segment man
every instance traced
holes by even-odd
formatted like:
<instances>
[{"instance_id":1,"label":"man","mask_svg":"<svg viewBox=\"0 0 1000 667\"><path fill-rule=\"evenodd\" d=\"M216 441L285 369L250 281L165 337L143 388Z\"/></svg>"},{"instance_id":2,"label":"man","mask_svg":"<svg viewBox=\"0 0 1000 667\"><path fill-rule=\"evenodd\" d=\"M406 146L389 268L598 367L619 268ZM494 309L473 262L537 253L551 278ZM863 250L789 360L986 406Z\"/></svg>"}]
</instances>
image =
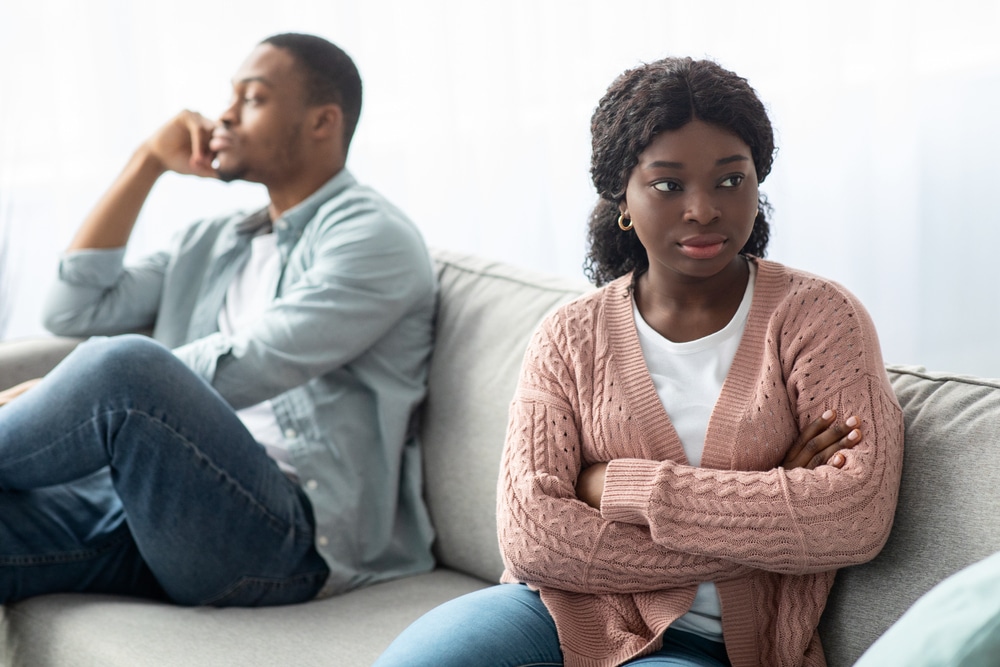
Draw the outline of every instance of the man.
<instances>
[{"instance_id":1,"label":"man","mask_svg":"<svg viewBox=\"0 0 1000 667\"><path fill-rule=\"evenodd\" d=\"M232 101L216 122L185 110L143 144L84 222L60 265L59 280L46 306L46 327L61 335L114 337L84 343L49 375L0 410L0 603L54 591L91 591L150 596L183 604L262 605L297 602L432 568L432 530L421 497L421 464L410 417L425 393L436 285L427 251L416 227L374 191L358 185L344 165L361 106L361 81L351 59L336 46L315 36L284 33L259 43L234 77ZM265 184L271 203L258 213L201 221L180 233L170 249L123 267L124 250L139 212L157 179L167 171ZM151 328L154 341L144 337L117 334Z\"/></svg>"}]
</instances>

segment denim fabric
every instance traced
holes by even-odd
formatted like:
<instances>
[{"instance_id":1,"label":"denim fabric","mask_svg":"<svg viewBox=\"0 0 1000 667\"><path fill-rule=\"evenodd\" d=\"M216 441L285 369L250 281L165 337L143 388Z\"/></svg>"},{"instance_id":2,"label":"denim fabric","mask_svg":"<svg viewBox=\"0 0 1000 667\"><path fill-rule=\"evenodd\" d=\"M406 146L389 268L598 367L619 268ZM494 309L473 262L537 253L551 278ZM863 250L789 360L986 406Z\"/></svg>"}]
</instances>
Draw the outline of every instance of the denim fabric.
<instances>
[{"instance_id":1,"label":"denim fabric","mask_svg":"<svg viewBox=\"0 0 1000 667\"><path fill-rule=\"evenodd\" d=\"M522 584L503 584L464 595L433 609L404 630L376 662L373 667L466 667L470 665L488 665L492 667L527 667L560 666L564 664L555 624L538 594ZM724 645L687 632L669 630L665 633L663 648L653 654L625 663L630 666L730 667Z\"/></svg>"},{"instance_id":2,"label":"denim fabric","mask_svg":"<svg viewBox=\"0 0 1000 667\"><path fill-rule=\"evenodd\" d=\"M328 569L313 545L314 531L311 506L303 491L280 471L222 398L164 347L138 335L85 342L37 386L0 410L0 602L51 592L82 591L131 594L161 598L188 605L249 606L292 603L313 598L327 579Z\"/></svg>"},{"instance_id":3,"label":"denim fabric","mask_svg":"<svg viewBox=\"0 0 1000 667\"><path fill-rule=\"evenodd\" d=\"M199 221L181 231L167 250L124 264L125 248L75 251L64 256L46 306L46 326L56 334L75 336L110 335L152 328L153 335L237 410L269 399L286 442L288 454L315 511L317 547L332 571L321 596L335 594L377 581L431 570L433 530L422 496L422 460L412 414L425 396L428 364L432 345L436 282L429 255L417 227L391 204L343 170L306 199L271 222L266 210ZM276 236L282 263L281 277L272 303L254 325L231 336L218 331L218 316L233 277L249 257L252 236L268 229Z\"/></svg>"}]
</instances>

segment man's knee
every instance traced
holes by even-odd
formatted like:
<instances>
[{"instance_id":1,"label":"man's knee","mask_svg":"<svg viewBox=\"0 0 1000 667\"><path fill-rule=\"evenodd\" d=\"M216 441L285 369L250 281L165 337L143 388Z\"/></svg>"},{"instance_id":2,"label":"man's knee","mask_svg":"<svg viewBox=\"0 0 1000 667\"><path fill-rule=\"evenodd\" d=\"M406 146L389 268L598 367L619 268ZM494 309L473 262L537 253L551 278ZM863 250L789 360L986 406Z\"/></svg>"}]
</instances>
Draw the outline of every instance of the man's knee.
<instances>
[{"instance_id":1,"label":"man's knee","mask_svg":"<svg viewBox=\"0 0 1000 667\"><path fill-rule=\"evenodd\" d=\"M149 337L137 334L125 334L117 336L91 339L78 348L84 350L90 355L101 355L110 360L119 359L135 359L140 361L155 358L161 355L173 355L166 347Z\"/></svg>"},{"instance_id":2,"label":"man's knee","mask_svg":"<svg viewBox=\"0 0 1000 667\"><path fill-rule=\"evenodd\" d=\"M93 373L104 376L111 375L125 379L130 378L155 376L171 366L181 363L170 350L152 339L138 334L127 334L119 336L90 340L79 346L73 353L75 363L79 363L87 368L88 374Z\"/></svg>"}]
</instances>

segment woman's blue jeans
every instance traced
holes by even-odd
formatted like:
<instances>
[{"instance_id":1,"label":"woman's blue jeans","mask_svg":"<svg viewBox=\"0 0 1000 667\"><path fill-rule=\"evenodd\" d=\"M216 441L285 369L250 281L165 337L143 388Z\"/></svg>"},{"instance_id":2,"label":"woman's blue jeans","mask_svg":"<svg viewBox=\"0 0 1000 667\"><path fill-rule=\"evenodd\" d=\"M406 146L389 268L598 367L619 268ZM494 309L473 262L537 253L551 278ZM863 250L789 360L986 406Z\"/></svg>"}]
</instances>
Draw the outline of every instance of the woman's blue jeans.
<instances>
[{"instance_id":1,"label":"woman's blue jeans","mask_svg":"<svg viewBox=\"0 0 1000 667\"><path fill-rule=\"evenodd\" d=\"M473 665L488 667L544 667L564 665L554 621L536 592L521 584L503 584L465 595L445 603L427 613L402 632L372 667L466 667ZM686 632L669 630L665 633L663 648L655 653L626 663L630 667L730 667L724 645Z\"/></svg>"},{"instance_id":2,"label":"woman's blue jeans","mask_svg":"<svg viewBox=\"0 0 1000 667\"><path fill-rule=\"evenodd\" d=\"M0 409L0 604L44 593L84 591L134 595L164 599L187 605L250 606L294 603L313 598L327 578L328 568L313 546L314 524L310 503L298 485L285 476L246 429L231 407L208 385L161 345L141 336L124 336L83 343L32 390Z\"/></svg>"}]
</instances>

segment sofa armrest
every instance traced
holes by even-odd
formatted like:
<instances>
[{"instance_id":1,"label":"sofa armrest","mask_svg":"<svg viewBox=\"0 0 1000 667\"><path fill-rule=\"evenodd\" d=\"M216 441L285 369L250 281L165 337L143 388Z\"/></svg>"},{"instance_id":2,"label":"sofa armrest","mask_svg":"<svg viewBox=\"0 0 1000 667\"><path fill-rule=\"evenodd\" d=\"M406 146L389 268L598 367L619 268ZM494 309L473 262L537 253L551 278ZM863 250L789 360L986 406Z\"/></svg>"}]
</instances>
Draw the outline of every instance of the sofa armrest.
<instances>
[{"instance_id":1,"label":"sofa armrest","mask_svg":"<svg viewBox=\"0 0 1000 667\"><path fill-rule=\"evenodd\" d=\"M30 379L43 377L81 342L80 338L46 337L20 339L0 342L0 390L8 388Z\"/></svg>"}]
</instances>

